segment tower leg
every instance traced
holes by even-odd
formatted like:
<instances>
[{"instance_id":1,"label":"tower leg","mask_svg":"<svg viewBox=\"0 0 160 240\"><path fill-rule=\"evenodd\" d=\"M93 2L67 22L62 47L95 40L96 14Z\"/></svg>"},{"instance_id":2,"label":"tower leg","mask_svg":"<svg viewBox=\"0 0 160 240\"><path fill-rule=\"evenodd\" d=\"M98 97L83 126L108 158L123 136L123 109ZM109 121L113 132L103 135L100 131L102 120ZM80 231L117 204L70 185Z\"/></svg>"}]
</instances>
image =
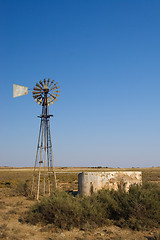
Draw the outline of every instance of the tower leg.
<instances>
[{"instance_id":1,"label":"tower leg","mask_svg":"<svg viewBox=\"0 0 160 240\"><path fill-rule=\"evenodd\" d=\"M49 142L48 135L49 137L48 130L48 121L49 121L47 118L47 166L48 176L47 174L48 180L48 187L49 197L50 195L50 176L49 171L50 173L49 160Z\"/></svg>"},{"instance_id":2,"label":"tower leg","mask_svg":"<svg viewBox=\"0 0 160 240\"><path fill-rule=\"evenodd\" d=\"M44 118L44 171L43 169L44 173L44 180L43 178L44 184L44 189L43 194L45 197L46 189L46 169L47 171L46 166L46 155L47 141L47 118Z\"/></svg>"},{"instance_id":3,"label":"tower leg","mask_svg":"<svg viewBox=\"0 0 160 240\"><path fill-rule=\"evenodd\" d=\"M43 163L42 158L42 154L43 144L43 140L44 126L44 119L42 119L42 123L43 121L42 125L42 129L41 142L40 156L39 167L39 174L38 181L37 196L37 200L39 200L39 196L40 182L41 168L41 164Z\"/></svg>"},{"instance_id":4,"label":"tower leg","mask_svg":"<svg viewBox=\"0 0 160 240\"><path fill-rule=\"evenodd\" d=\"M35 180L36 170L38 157L38 153L40 145L40 141L42 126L42 120L41 118L40 127L38 141L37 149L36 154L35 162L33 174L33 178L31 191L31 195L33 195L34 191Z\"/></svg>"},{"instance_id":5,"label":"tower leg","mask_svg":"<svg viewBox=\"0 0 160 240\"><path fill-rule=\"evenodd\" d=\"M51 135L50 126L50 122L49 124L49 135L50 141L51 147L50 145L51 151L51 155L52 159L51 160L52 162L51 167L52 165L52 169L54 180L54 186L53 184L54 191L57 187L56 177L54 164L53 151L52 146Z\"/></svg>"}]
</instances>

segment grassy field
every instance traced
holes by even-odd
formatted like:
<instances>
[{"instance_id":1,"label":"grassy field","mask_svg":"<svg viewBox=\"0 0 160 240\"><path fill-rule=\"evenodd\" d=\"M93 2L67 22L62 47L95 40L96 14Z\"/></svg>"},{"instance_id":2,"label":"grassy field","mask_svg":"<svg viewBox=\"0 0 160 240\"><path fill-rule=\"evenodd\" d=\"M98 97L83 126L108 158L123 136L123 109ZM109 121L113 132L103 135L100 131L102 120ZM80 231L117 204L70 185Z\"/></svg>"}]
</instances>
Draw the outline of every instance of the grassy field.
<instances>
[{"instance_id":1,"label":"grassy field","mask_svg":"<svg viewBox=\"0 0 160 240\"><path fill-rule=\"evenodd\" d=\"M118 227L113 225L102 227L96 228L91 230L87 226L83 229L72 229L71 231L63 230L54 230L52 225L39 225L34 226L29 224L24 223L22 224L19 220L21 215L35 203L35 200L32 200L24 196L23 188L22 183L29 182L32 180L33 168L2 168L1 166L0 171L0 239L11 239L15 240L24 239L32 239L30 240L43 239L50 240L55 239L59 240L66 239L74 239L78 240L85 239L91 240L92 239L116 239L114 240L123 239L148 239L153 240L160 239L160 233L159 229L152 229L148 231L134 231L130 229L122 229ZM125 169L117 168L119 169L107 168L75 168L66 167L62 168L56 168L56 173L58 185L58 188L67 191L78 191L78 173L84 171L121 171L125 170L130 171L142 171L143 175L143 182L151 182L155 183L160 184L160 168L137 168Z\"/></svg>"},{"instance_id":2,"label":"grassy field","mask_svg":"<svg viewBox=\"0 0 160 240\"><path fill-rule=\"evenodd\" d=\"M98 172L105 171L103 172L112 171L142 171L142 174L143 182L155 182L159 184L160 182L160 167L154 168L125 168L127 169L121 168L88 168L68 167L65 167L61 168L57 168L55 169L57 178L58 186L60 188L64 190L77 190L78 188L78 173L81 172L85 171L89 172ZM32 180L33 168L5 168L1 167L0 170L0 187L12 187L16 185L20 182L23 182L27 180L31 181Z\"/></svg>"}]
</instances>

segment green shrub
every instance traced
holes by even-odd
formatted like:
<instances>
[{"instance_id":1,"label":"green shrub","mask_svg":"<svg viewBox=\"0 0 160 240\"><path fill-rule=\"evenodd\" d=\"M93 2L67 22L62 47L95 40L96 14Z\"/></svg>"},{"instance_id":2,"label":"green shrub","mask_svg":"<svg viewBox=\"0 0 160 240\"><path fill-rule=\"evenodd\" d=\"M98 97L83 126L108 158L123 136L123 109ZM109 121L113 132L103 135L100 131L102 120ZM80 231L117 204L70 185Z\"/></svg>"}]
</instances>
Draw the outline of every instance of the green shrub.
<instances>
[{"instance_id":1,"label":"green shrub","mask_svg":"<svg viewBox=\"0 0 160 240\"><path fill-rule=\"evenodd\" d=\"M60 191L56 191L51 197L45 198L35 204L29 211L24 214L23 221L25 221L34 224L36 224L40 222L46 224L52 224L56 227L63 229L69 229L74 227L83 228L86 226L94 227L103 225L113 223L121 227L129 227L136 230L151 228L160 226L160 190L158 185L149 184L145 184L142 186L135 185L130 188L129 192L126 192L122 189L115 191L104 190L100 191L96 194L92 194L91 197L82 197L84 198L74 197L66 192Z\"/></svg>"}]
</instances>

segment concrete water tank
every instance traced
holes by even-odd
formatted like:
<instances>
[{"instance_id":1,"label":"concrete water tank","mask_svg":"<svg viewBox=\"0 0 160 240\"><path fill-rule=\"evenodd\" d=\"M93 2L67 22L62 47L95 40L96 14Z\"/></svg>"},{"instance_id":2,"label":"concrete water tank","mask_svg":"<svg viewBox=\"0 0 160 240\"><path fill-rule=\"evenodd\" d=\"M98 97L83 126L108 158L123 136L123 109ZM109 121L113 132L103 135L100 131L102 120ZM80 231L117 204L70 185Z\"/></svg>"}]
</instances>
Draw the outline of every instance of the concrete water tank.
<instances>
[{"instance_id":1,"label":"concrete water tank","mask_svg":"<svg viewBox=\"0 0 160 240\"><path fill-rule=\"evenodd\" d=\"M97 191L103 189L107 189L112 190L110 189L118 190L119 187L124 188L127 192L132 184L142 184L142 172L140 171L114 171L112 172L85 172L79 173L78 178L78 191L80 196L84 196L82 195L88 196Z\"/></svg>"}]
</instances>

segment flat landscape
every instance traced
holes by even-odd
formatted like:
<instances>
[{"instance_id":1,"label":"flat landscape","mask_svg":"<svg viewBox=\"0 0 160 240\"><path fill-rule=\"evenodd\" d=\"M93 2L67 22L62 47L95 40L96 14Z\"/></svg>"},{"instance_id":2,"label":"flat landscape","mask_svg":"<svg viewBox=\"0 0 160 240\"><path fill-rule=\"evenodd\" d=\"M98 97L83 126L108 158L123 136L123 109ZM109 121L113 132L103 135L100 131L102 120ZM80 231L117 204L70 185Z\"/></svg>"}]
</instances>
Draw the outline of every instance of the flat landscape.
<instances>
[{"instance_id":1,"label":"flat landscape","mask_svg":"<svg viewBox=\"0 0 160 240\"><path fill-rule=\"evenodd\" d=\"M148 239L153 240L159 239L160 229L154 228L149 230L141 231L134 231L128 228L121 228L117 226L111 225L105 226L98 228L88 229L90 228L77 229L75 228L69 231L67 230L53 229L51 225L33 225L25 223L21 223L20 219L24 212L28 210L36 201L31 199L28 195L28 190L31 179L32 181L33 168L17 168L1 167L0 170L0 239L11 239L15 240L24 239L44 239L48 240L57 239L75 239L79 240L84 239L127 239ZM155 183L160 185L160 167L154 168L134 168L128 169L116 168L118 169L110 168L104 168L100 167L96 168L80 168L64 167L62 168L56 168L56 174L57 178L58 188L59 189L72 193L76 193L78 190L78 173L84 171L121 171L125 170L132 171L142 171L143 177L143 183L148 182Z\"/></svg>"}]
</instances>

